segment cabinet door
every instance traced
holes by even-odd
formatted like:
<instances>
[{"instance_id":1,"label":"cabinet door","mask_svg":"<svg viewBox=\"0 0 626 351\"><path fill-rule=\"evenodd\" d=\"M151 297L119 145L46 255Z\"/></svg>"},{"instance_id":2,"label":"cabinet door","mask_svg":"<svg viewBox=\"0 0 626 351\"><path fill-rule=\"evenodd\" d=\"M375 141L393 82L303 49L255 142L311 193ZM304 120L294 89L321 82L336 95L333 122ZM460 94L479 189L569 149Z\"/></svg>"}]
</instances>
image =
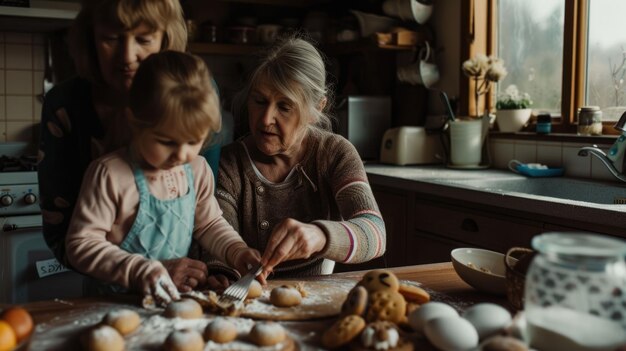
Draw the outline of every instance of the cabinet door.
<instances>
[{"instance_id":1,"label":"cabinet door","mask_svg":"<svg viewBox=\"0 0 626 351\"><path fill-rule=\"evenodd\" d=\"M405 251L404 252L407 223L407 193L403 193L385 188L377 188L373 187L373 192L385 223L386 233L386 253L381 257L365 263L357 264L337 264L335 268L335 272L362 270L400 266L405 265L404 259Z\"/></svg>"},{"instance_id":2,"label":"cabinet door","mask_svg":"<svg viewBox=\"0 0 626 351\"><path fill-rule=\"evenodd\" d=\"M430 234L418 231L415 231L407 235L406 246L406 255L405 257L406 265L412 265L445 262L450 262L450 253L453 249L468 246L466 244Z\"/></svg>"}]
</instances>

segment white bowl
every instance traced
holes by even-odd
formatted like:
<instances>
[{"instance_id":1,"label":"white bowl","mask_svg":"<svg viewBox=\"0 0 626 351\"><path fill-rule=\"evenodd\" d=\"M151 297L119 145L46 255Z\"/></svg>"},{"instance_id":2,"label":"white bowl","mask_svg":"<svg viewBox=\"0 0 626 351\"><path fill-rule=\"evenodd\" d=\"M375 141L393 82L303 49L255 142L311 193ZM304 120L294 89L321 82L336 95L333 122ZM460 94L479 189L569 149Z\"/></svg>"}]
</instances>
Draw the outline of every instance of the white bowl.
<instances>
[{"instance_id":1,"label":"white bowl","mask_svg":"<svg viewBox=\"0 0 626 351\"><path fill-rule=\"evenodd\" d=\"M458 248L451 251L451 259L455 270L462 280L476 289L488 293L502 295L506 295L506 281L505 274L506 268L504 262L504 254L488 250L475 248Z\"/></svg>"},{"instance_id":2,"label":"white bowl","mask_svg":"<svg viewBox=\"0 0 626 351\"><path fill-rule=\"evenodd\" d=\"M517 132L521 130L531 117L532 109L516 109L512 110L496 110L496 122L501 132Z\"/></svg>"}]
</instances>

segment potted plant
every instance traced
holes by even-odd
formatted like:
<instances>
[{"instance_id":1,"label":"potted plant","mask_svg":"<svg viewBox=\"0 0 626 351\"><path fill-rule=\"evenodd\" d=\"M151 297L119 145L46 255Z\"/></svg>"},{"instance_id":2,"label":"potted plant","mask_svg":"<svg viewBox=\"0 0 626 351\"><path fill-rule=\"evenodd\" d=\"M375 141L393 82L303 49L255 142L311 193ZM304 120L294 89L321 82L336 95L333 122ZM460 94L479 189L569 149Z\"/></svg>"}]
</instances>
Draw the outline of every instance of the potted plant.
<instances>
[{"instance_id":1,"label":"potted plant","mask_svg":"<svg viewBox=\"0 0 626 351\"><path fill-rule=\"evenodd\" d=\"M504 91L498 95L496 106L496 121L501 132L517 132L521 130L530 118L532 110L530 107L532 104L529 94L520 92L516 85L509 85Z\"/></svg>"}]
</instances>

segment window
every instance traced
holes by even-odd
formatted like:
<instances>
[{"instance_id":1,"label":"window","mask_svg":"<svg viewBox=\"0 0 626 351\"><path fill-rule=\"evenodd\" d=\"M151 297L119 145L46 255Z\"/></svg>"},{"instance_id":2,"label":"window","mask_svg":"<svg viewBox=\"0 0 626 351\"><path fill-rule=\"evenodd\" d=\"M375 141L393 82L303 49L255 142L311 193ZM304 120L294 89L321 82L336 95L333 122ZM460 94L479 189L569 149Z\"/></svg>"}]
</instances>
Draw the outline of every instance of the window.
<instances>
[{"instance_id":1,"label":"window","mask_svg":"<svg viewBox=\"0 0 626 351\"><path fill-rule=\"evenodd\" d=\"M496 55L504 60L509 74L497 87L504 90L509 84L515 84L522 91L529 93L534 103L532 108L536 111L547 111L561 120L560 131L573 131L576 121L576 109L584 105L597 105L602 109L606 132L612 131L612 125L626 109L626 22L622 18L626 10L626 0L604 0L600 1L580 0L498 0L490 3L496 7L494 24L495 32L493 38Z\"/></svg>"}]
</instances>

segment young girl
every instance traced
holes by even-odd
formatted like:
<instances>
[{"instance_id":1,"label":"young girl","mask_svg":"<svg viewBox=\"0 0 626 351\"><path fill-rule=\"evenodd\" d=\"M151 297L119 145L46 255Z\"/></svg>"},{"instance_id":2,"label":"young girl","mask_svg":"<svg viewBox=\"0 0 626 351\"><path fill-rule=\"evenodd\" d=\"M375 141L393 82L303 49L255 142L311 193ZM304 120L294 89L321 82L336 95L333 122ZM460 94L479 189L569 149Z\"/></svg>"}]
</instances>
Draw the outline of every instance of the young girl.
<instances>
[{"instance_id":1,"label":"young girl","mask_svg":"<svg viewBox=\"0 0 626 351\"><path fill-rule=\"evenodd\" d=\"M152 296L162 303L179 298L178 292L161 261L187 256L193 235L202 247L230 266L244 273L247 266L260 260L259 252L249 248L235 230L224 220L214 194L214 177L204 158L197 155L210 134L220 130L220 117L218 100L207 67L200 58L179 52L167 51L149 56L140 67L131 86L130 97L132 142L129 146L95 160L86 172L66 240L67 258L74 268L101 281L112 284L100 286L98 290L112 292L130 289Z\"/></svg>"}]
</instances>

